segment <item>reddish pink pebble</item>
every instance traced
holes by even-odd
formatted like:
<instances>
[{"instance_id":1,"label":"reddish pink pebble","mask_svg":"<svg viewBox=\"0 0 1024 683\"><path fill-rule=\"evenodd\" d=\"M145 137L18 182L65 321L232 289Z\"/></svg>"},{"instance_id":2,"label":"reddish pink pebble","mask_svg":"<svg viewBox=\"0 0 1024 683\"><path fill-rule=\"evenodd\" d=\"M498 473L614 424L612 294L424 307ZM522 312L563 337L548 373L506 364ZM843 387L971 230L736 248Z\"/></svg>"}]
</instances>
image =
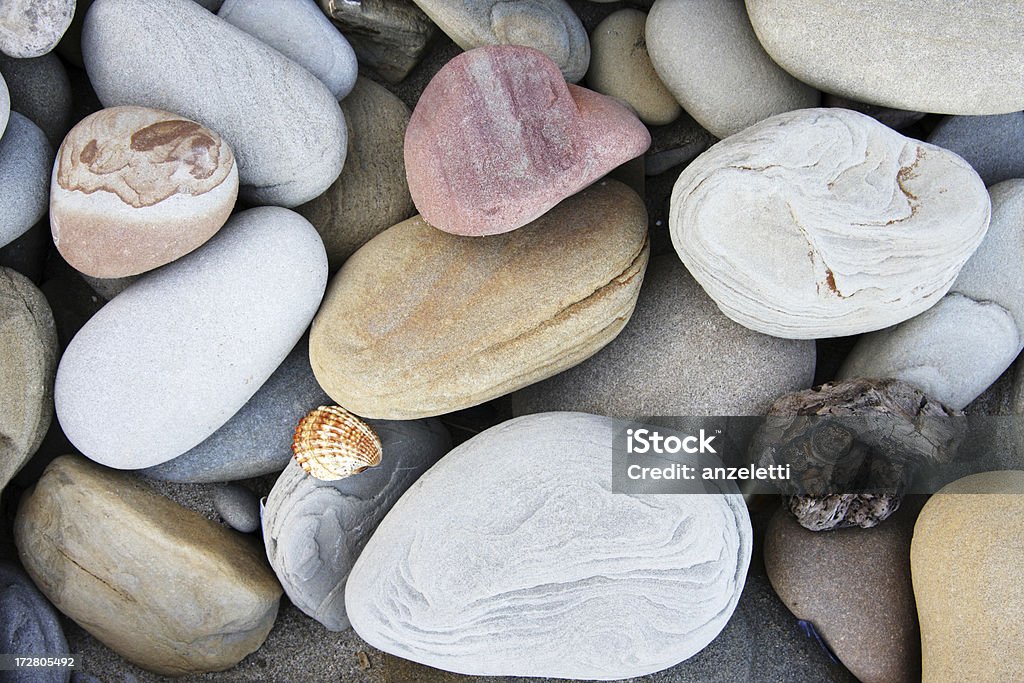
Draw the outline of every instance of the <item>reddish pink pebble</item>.
<instances>
[{"instance_id":1,"label":"reddish pink pebble","mask_svg":"<svg viewBox=\"0 0 1024 683\"><path fill-rule=\"evenodd\" d=\"M643 123L618 101L579 86L567 85L556 63L539 51L529 47L504 45L475 48L454 58L439 71L425 89L413 113L406 132L404 152L409 189L420 215L430 224L449 233L472 236L499 234L524 226L623 163L644 153L650 145L650 135Z\"/></svg>"}]
</instances>

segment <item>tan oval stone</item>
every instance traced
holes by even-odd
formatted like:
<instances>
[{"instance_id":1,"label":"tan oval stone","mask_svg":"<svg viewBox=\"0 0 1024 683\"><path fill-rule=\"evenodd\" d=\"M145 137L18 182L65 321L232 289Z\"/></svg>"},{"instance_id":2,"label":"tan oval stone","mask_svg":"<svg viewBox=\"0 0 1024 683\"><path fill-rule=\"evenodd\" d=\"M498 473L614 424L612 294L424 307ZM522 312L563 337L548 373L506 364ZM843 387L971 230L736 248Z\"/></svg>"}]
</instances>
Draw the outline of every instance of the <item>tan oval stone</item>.
<instances>
[{"instance_id":1,"label":"tan oval stone","mask_svg":"<svg viewBox=\"0 0 1024 683\"><path fill-rule=\"evenodd\" d=\"M148 489L132 476L103 468L79 456L61 456L48 466L36 486L23 496L15 522L15 538L21 561L37 586L57 608L118 654L148 670L168 675L224 670L261 646L276 619L281 588L257 545Z\"/></svg>"},{"instance_id":2,"label":"tan oval stone","mask_svg":"<svg viewBox=\"0 0 1024 683\"><path fill-rule=\"evenodd\" d=\"M104 109L85 118L70 131L60 148L51 181L50 216L52 233L58 250L71 265L89 276L114 278L137 274L161 266L195 249L215 234L229 216L238 193L238 172L233 152L218 134L200 124L167 112L141 107L129 106Z\"/></svg>"},{"instance_id":3,"label":"tan oval stone","mask_svg":"<svg viewBox=\"0 0 1024 683\"><path fill-rule=\"evenodd\" d=\"M473 406L545 378L583 361L612 340L631 317L648 259L646 213L641 199L624 185L608 179L564 201L542 217L511 233L482 237L458 236L436 230L418 216L383 231L351 257L331 283L311 331L310 352L312 368L323 389L338 403L361 416L386 419L407 419L437 415Z\"/></svg>"},{"instance_id":4,"label":"tan oval stone","mask_svg":"<svg viewBox=\"0 0 1024 683\"><path fill-rule=\"evenodd\" d=\"M1024 471L995 471L968 476L949 484L929 499L916 523L911 549L911 569L922 637L923 683L966 681L974 683L995 683L1024 680L1024 663L1018 655L1024 648L1024 581L1020 569L1024 562L1024 548L1020 531L1024 526Z\"/></svg>"}]
</instances>

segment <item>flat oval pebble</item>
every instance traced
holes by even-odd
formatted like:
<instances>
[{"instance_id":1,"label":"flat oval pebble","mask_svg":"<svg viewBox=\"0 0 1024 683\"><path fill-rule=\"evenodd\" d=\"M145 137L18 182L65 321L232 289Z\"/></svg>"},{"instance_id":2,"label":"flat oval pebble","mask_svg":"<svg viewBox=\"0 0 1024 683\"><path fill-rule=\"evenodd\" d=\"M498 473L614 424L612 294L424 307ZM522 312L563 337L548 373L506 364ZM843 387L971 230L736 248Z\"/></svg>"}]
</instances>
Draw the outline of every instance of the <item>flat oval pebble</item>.
<instances>
[{"instance_id":1,"label":"flat oval pebble","mask_svg":"<svg viewBox=\"0 0 1024 683\"><path fill-rule=\"evenodd\" d=\"M781 113L717 144L692 162L679 176L672 193L670 217L671 240L685 265L727 316L751 329L786 338L817 338L851 335L887 327L917 315L936 303L951 286L960 269L981 242L989 223L990 203L983 182L962 158L932 145L907 138L867 116L847 110L831 108Z\"/></svg>"},{"instance_id":2,"label":"flat oval pebble","mask_svg":"<svg viewBox=\"0 0 1024 683\"><path fill-rule=\"evenodd\" d=\"M775 114L819 105L819 92L797 80L774 63L758 42L741 0L656 0L647 19L647 47L656 72L684 109L705 128L719 138L727 137Z\"/></svg>"},{"instance_id":3,"label":"flat oval pebble","mask_svg":"<svg viewBox=\"0 0 1024 683\"><path fill-rule=\"evenodd\" d=\"M928 142L949 150L961 156L975 169L986 184L990 186L1008 179L1024 177L1024 112L1013 112L1002 115L978 116L955 116L947 118L937 124L928 138Z\"/></svg>"},{"instance_id":4,"label":"flat oval pebble","mask_svg":"<svg viewBox=\"0 0 1024 683\"><path fill-rule=\"evenodd\" d=\"M752 331L725 318L672 253L651 258L631 321L615 339L589 359L546 380L521 389L506 398L515 415L556 410L580 411L625 418L638 418L642 416L759 415L781 394L810 387L814 378L815 344L810 341L778 339Z\"/></svg>"},{"instance_id":5,"label":"flat oval pebble","mask_svg":"<svg viewBox=\"0 0 1024 683\"><path fill-rule=\"evenodd\" d=\"M401 421L374 421L368 423L380 438L383 451L380 464L344 479L324 482L308 474L294 461L285 467L266 500L263 516L263 528L268 558L292 603L331 631L341 631L351 627L345 609L345 587L350 570L379 523L404 492L452 446L448 432L438 420Z\"/></svg>"},{"instance_id":6,"label":"flat oval pebble","mask_svg":"<svg viewBox=\"0 0 1024 683\"><path fill-rule=\"evenodd\" d=\"M567 82L574 83L582 79L587 70L591 55L591 48L585 28L572 8L563 0L486 0L472 3L459 0L414 0L427 16L458 45L465 50L492 45L521 45L539 50L556 63Z\"/></svg>"},{"instance_id":7,"label":"flat oval pebble","mask_svg":"<svg viewBox=\"0 0 1024 683\"><path fill-rule=\"evenodd\" d=\"M316 227L324 242L332 273L337 271L347 258L367 241L385 229L415 214L415 209L408 189L403 152L404 136L411 112L400 99L382 86L366 78L359 78L353 90L341 103L349 129L346 163L339 178L322 195L296 209Z\"/></svg>"},{"instance_id":8,"label":"flat oval pebble","mask_svg":"<svg viewBox=\"0 0 1024 683\"><path fill-rule=\"evenodd\" d=\"M405 159L410 193L423 219L441 230L461 235L490 235L514 230L532 221L621 164L644 153L651 141L647 129L626 107L611 98L580 87L566 84L553 61L535 49L518 46L483 47L461 54L447 63L426 86L414 110L405 137Z\"/></svg>"},{"instance_id":9,"label":"flat oval pebble","mask_svg":"<svg viewBox=\"0 0 1024 683\"><path fill-rule=\"evenodd\" d=\"M355 53L349 43L312 0L227 0L216 10L219 17L277 50L306 69L324 83L337 100L348 95L355 84L358 66Z\"/></svg>"},{"instance_id":10,"label":"flat oval pebble","mask_svg":"<svg viewBox=\"0 0 1024 683\"><path fill-rule=\"evenodd\" d=\"M20 558L33 581L58 609L123 658L149 671L172 676L223 670L234 665L263 644L276 618L281 589L255 544L150 490L128 474L110 471L78 456L61 456L48 465L37 485L22 497L15 523L14 536Z\"/></svg>"},{"instance_id":11,"label":"flat oval pebble","mask_svg":"<svg viewBox=\"0 0 1024 683\"><path fill-rule=\"evenodd\" d=\"M1024 524L1024 472L1012 470L976 473L949 484L928 500L915 525L911 551L911 568L922 639L922 683L957 681L996 683L1024 680L1024 662L1014 654L1024 649L1024 622L1021 618L1021 605L1024 601L1024 581L1019 570L1024 561L1020 530Z\"/></svg>"},{"instance_id":12,"label":"flat oval pebble","mask_svg":"<svg viewBox=\"0 0 1024 683\"><path fill-rule=\"evenodd\" d=\"M963 409L998 379L1024 348L1024 268L1019 257L1024 251L1024 179L1005 181L990 188L992 211L990 227L981 245L964 266L949 292L933 307L921 314L895 326L866 335L854 346L839 372L839 378L866 377L895 377L915 385L932 397L955 409Z\"/></svg>"},{"instance_id":13,"label":"flat oval pebble","mask_svg":"<svg viewBox=\"0 0 1024 683\"><path fill-rule=\"evenodd\" d=\"M592 55L587 77L587 85L597 92L617 98L629 104L644 123L651 125L662 125L670 123L678 117L681 111L680 105L666 88L653 67L648 51L645 35L646 13L635 9L622 9L611 14L599 23L591 35Z\"/></svg>"},{"instance_id":14,"label":"flat oval pebble","mask_svg":"<svg viewBox=\"0 0 1024 683\"><path fill-rule=\"evenodd\" d=\"M310 357L317 380L338 404L361 416L385 419L409 419L443 414L478 404L550 376L589 357L617 335L631 315L647 263L646 212L638 196L619 182L603 181L570 198L532 224L513 233L481 239L456 236L436 230L418 216L387 229L355 253L334 278L311 330Z\"/></svg>"},{"instance_id":15,"label":"flat oval pebble","mask_svg":"<svg viewBox=\"0 0 1024 683\"><path fill-rule=\"evenodd\" d=\"M237 531L244 533L251 533L260 528L260 498L248 488L240 484L230 483L218 488L213 492L212 499L214 508L223 521Z\"/></svg>"},{"instance_id":16,"label":"flat oval pebble","mask_svg":"<svg viewBox=\"0 0 1024 683\"><path fill-rule=\"evenodd\" d=\"M72 109L72 96L70 83L67 72L60 59L54 52L37 58L17 59L0 55L0 81L6 78L10 92L11 108L23 114L43 130L53 149L58 148L71 125ZM0 135L3 129L3 95L0 91Z\"/></svg>"},{"instance_id":17,"label":"flat oval pebble","mask_svg":"<svg viewBox=\"0 0 1024 683\"><path fill-rule=\"evenodd\" d=\"M26 58L37 57L48 53L54 48L68 28L74 15L76 4L75 0L5 0L0 7L0 52L15 58Z\"/></svg>"},{"instance_id":18,"label":"flat oval pebble","mask_svg":"<svg viewBox=\"0 0 1024 683\"><path fill-rule=\"evenodd\" d=\"M66 657L69 653L68 644L62 629L57 612L39 591L22 569L12 562L3 559L0 563L0 652L39 657ZM27 671L4 671L0 679L6 683L67 683L69 676L68 669L59 667L42 667Z\"/></svg>"},{"instance_id":19,"label":"flat oval pebble","mask_svg":"<svg viewBox=\"0 0 1024 683\"><path fill-rule=\"evenodd\" d=\"M71 341L60 362L55 390L57 414L64 432L79 451L101 464L120 469L136 469L159 464L185 453L219 428L249 400L297 343L318 308L326 283L327 265L322 243L310 223L285 208L263 207L236 214L203 248L138 280L93 316Z\"/></svg>"},{"instance_id":20,"label":"flat oval pebble","mask_svg":"<svg viewBox=\"0 0 1024 683\"><path fill-rule=\"evenodd\" d=\"M42 130L28 119L17 112L12 111L2 138L0 138L0 247L10 243L25 233L46 214L49 180L53 159L53 152Z\"/></svg>"},{"instance_id":21,"label":"flat oval pebble","mask_svg":"<svg viewBox=\"0 0 1024 683\"><path fill-rule=\"evenodd\" d=\"M450 452L398 501L375 532L350 573L344 600L355 631L371 645L401 657L446 670L475 675L540 676L606 680L646 675L694 656L718 635L736 608L751 555L751 527L746 507L733 484L711 495L632 495L612 493L610 461L615 422L608 418L578 413L549 413L514 419L485 431Z\"/></svg>"},{"instance_id":22,"label":"flat oval pebble","mask_svg":"<svg viewBox=\"0 0 1024 683\"><path fill-rule=\"evenodd\" d=\"M171 113L142 107L127 106L104 109L85 118L72 129L60 147L51 180L50 221L54 243L66 261L82 273L99 278L119 278L142 273L175 260L206 242L228 219L238 193L238 171L233 152L215 131Z\"/></svg>"},{"instance_id":23,"label":"flat oval pebble","mask_svg":"<svg viewBox=\"0 0 1024 683\"><path fill-rule=\"evenodd\" d=\"M338 178L345 159L346 135L345 120L334 96L318 79L287 57L213 14L191 0L96 0L87 14L82 36L83 54L90 82L104 106L136 105L169 111L207 126L225 139L237 158L242 197L251 203L295 206L317 197Z\"/></svg>"},{"instance_id":24,"label":"flat oval pebble","mask_svg":"<svg viewBox=\"0 0 1024 683\"><path fill-rule=\"evenodd\" d=\"M1024 16L1015 0L982 0L936 4L927 0L834 0L824 5L816 0L746 0L746 8L760 43L776 63L797 78L824 91L870 103L906 110L951 114L1001 114L1024 109L1024 43L1019 38L1024 32Z\"/></svg>"},{"instance_id":25,"label":"flat oval pebble","mask_svg":"<svg viewBox=\"0 0 1024 683\"><path fill-rule=\"evenodd\" d=\"M53 386L59 352L54 317L44 296L26 277L6 267L0 267L0 395L3 399L0 403L0 491L36 451L45 436L53 415Z\"/></svg>"},{"instance_id":26,"label":"flat oval pebble","mask_svg":"<svg viewBox=\"0 0 1024 683\"><path fill-rule=\"evenodd\" d=\"M308 337L304 335L282 363L241 409L211 435L185 453L169 461L138 471L142 475L158 480L182 483L206 483L238 480L281 472L292 458L292 438L295 427L308 412L331 401L318 384L310 366Z\"/></svg>"}]
</instances>

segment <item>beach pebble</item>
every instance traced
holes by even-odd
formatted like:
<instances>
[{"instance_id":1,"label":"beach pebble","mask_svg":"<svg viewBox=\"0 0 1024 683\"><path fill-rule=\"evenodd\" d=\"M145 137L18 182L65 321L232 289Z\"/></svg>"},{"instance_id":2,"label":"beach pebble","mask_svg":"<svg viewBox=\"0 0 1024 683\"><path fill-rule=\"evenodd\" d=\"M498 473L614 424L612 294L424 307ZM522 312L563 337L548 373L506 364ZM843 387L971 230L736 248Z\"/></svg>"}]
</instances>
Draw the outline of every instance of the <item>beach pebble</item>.
<instances>
[{"instance_id":1,"label":"beach pebble","mask_svg":"<svg viewBox=\"0 0 1024 683\"><path fill-rule=\"evenodd\" d=\"M848 98L827 93L822 94L822 106L849 109L868 115L882 123L896 130L902 130L921 120L926 113L891 108L861 102Z\"/></svg>"},{"instance_id":2,"label":"beach pebble","mask_svg":"<svg viewBox=\"0 0 1024 683\"><path fill-rule=\"evenodd\" d=\"M103 643L129 661L149 671L170 676L224 670L261 646L277 616L281 588L253 542L180 506L139 483L133 476L109 470L78 456L60 456L47 467L38 483L22 499L13 528L19 555L33 581L56 607Z\"/></svg>"},{"instance_id":3,"label":"beach pebble","mask_svg":"<svg viewBox=\"0 0 1024 683\"><path fill-rule=\"evenodd\" d=\"M53 52L37 58L17 59L0 55L0 80L6 79L10 94L10 107L25 116L42 129L53 149L57 149L71 126L72 108L71 87L67 73L60 59ZM3 128L2 119L3 97L0 93L0 135Z\"/></svg>"},{"instance_id":4,"label":"beach pebble","mask_svg":"<svg viewBox=\"0 0 1024 683\"><path fill-rule=\"evenodd\" d=\"M334 401L361 416L384 419L409 419L438 415L473 406L545 378L582 361L610 342L626 324L634 307L648 259L646 212L639 197L624 185L608 179L568 199L530 225L510 234L482 239L468 239L436 230L418 216L388 229L359 249L334 277L311 331L310 358L317 379Z\"/></svg>"},{"instance_id":5,"label":"beach pebble","mask_svg":"<svg viewBox=\"0 0 1024 683\"><path fill-rule=\"evenodd\" d=\"M922 641L923 682L964 681L995 683L1024 679L1024 661L1008 654L1024 649L1024 624L1019 615L1024 596L1024 583L1020 571L1024 556L1019 530L1024 524L1024 471L995 471L971 475L951 483L929 499L916 523L911 550L911 567Z\"/></svg>"},{"instance_id":6,"label":"beach pebble","mask_svg":"<svg viewBox=\"0 0 1024 683\"><path fill-rule=\"evenodd\" d=\"M816 533L805 529L785 510L776 511L766 533L764 560L773 588L797 618L811 622L826 643L843 663L863 683L883 683L918 680L920 675L920 642L910 569L910 548L914 525L923 500L908 501L885 523L873 529L841 529L826 533Z\"/></svg>"},{"instance_id":7,"label":"beach pebble","mask_svg":"<svg viewBox=\"0 0 1024 683\"><path fill-rule=\"evenodd\" d=\"M937 6L923 0L893 3L888 0L839 0L823 5L815 0L746 0L747 13L761 43L774 61L797 78L824 91L865 102L906 110L951 114L1000 114L1024 109L1024 43L1018 39L1024 32L1024 16L1015 3L998 0L981 0L969 3L947 3Z\"/></svg>"},{"instance_id":8,"label":"beach pebble","mask_svg":"<svg viewBox=\"0 0 1024 683\"><path fill-rule=\"evenodd\" d=\"M28 58L37 57L48 53L54 48L70 25L76 6L75 0L5 0L0 7L0 52L15 58Z\"/></svg>"},{"instance_id":9,"label":"beach pebble","mask_svg":"<svg viewBox=\"0 0 1024 683\"><path fill-rule=\"evenodd\" d=\"M217 17L190 0L96 0L86 17L82 38L83 54L89 79L104 106L136 105L169 111L200 123L222 136L236 156L242 196L250 203L295 206L317 197L336 180L344 162L347 133L343 115L332 93L313 75L274 49Z\"/></svg>"},{"instance_id":10,"label":"beach pebble","mask_svg":"<svg viewBox=\"0 0 1024 683\"><path fill-rule=\"evenodd\" d=\"M0 267L0 395L3 399L0 403L0 491L37 450L50 424L53 414L53 387L58 355L56 330L53 315L44 296L27 278L8 268Z\"/></svg>"},{"instance_id":11,"label":"beach pebble","mask_svg":"<svg viewBox=\"0 0 1024 683\"><path fill-rule=\"evenodd\" d=\"M651 128L652 143L644 157L645 171L646 176L656 176L678 166L687 164L719 140L696 122L685 110L672 124Z\"/></svg>"},{"instance_id":12,"label":"beach pebble","mask_svg":"<svg viewBox=\"0 0 1024 683\"><path fill-rule=\"evenodd\" d=\"M0 142L0 247L8 244L24 234L46 214L49 180L53 159L53 153L44 133L33 123L18 112L11 111L9 120Z\"/></svg>"},{"instance_id":13,"label":"beach pebble","mask_svg":"<svg viewBox=\"0 0 1024 683\"><path fill-rule=\"evenodd\" d=\"M896 377L919 387L930 396L956 409L964 408L987 388L1008 368L1024 347L1024 267L1019 256L1024 250L1024 179L1005 181L990 188L992 207L991 223L984 240L964 266L950 290L936 305L919 315L895 326L866 335L857 342L840 370L839 377Z\"/></svg>"},{"instance_id":14,"label":"beach pebble","mask_svg":"<svg viewBox=\"0 0 1024 683\"><path fill-rule=\"evenodd\" d=\"M578 413L549 413L514 419L485 431L450 452L398 501L370 539L349 576L345 597L349 618L359 636L378 649L431 666L470 675L539 676L608 680L644 675L669 667L698 653L720 633L736 607L751 557L751 528L746 506L732 483L714 495L621 495L612 493L610 462L615 421L608 418Z\"/></svg>"},{"instance_id":15,"label":"beach pebble","mask_svg":"<svg viewBox=\"0 0 1024 683\"><path fill-rule=\"evenodd\" d=\"M98 278L80 273L82 279L89 285L91 289L105 301L109 301L122 292L130 285L141 277L141 275L128 276L119 278Z\"/></svg>"},{"instance_id":16,"label":"beach pebble","mask_svg":"<svg viewBox=\"0 0 1024 683\"><path fill-rule=\"evenodd\" d=\"M321 241L309 222L287 209L266 206L237 214L202 248L140 279L100 310L77 334L60 360L55 391L57 414L64 432L79 451L101 464L120 469L136 469L159 464L185 453L226 423L273 373L301 337L319 305L326 284L327 264Z\"/></svg>"},{"instance_id":17,"label":"beach pebble","mask_svg":"<svg viewBox=\"0 0 1024 683\"><path fill-rule=\"evenodd\" d=\"M597 25L591 35L592 56L586 79L588 86L597 92L617 98L629 104L644 123L651 125L662 125L670 123L680 115L682 108L665 86L655 71L650 58L645 37L646 14L639 10L628 8L612 13Z\"/></svg>"},{"instance_id":18,"label":"beach pebble","mask_svg":"<svg viewBox=\"0 0 1024 683\"><path fill-rule=\"evenodd\" d=\"M51 180L50 219L54 243L68 264L85 274L100 278L120 278L145 272L175 260L206 242L228 219L238 193L238 172L233 152L216 132L169 112L140 107L128 106L104 109L85 118L74 127L60 147Z\"/></svg>"},{"instance_id":19,"label":"beach pebble","mask_svg":"<svg viewBox=\"0 0 1024 683\"><path fill-rule=\"evenodd\" d=\"M961 156L975 169L986 184L990 186L1008 179L1024 178L1024 112L1014 112L1002 115L978 116L954 116L946 118L935 127L928 139L930 143L949 150Z\"/></svg>"},{"instance_id":20,"label":"beach pebble","mask_svg":"<svg viewBox=\"0 0 1024 683\"><path fill-rule=\"evenodd\" d=\"M55 610L23 571L11 561L0 561L0 652L17 654L21 656L52 657L66 657L69 653L68 645ZM67 683L70 675L70 669L58 667L49 667L20 672L10 671L0 672L0 681L15 683Z\"/></svg>"},{"instance_id":21,"label":"beach pebble","mask_svg":"<svg viewBox=\"0 0 1024 683\"><path fill-rule=\"evenodd\" d=\"M490 235L514 230L533 220L621 164L644 153L651 138L644 125L624 106L611 98L564 82L555 63L535 49L518 46L483 47L461 54L447 63L429 83L415 107L405 137L405 161L411 197L424 220L439 229L459 235Z\"/></svg>"},{"instance_id":22,"label":"beach pebble","mask_svg":"<svg viewBox=\"0 0 1024 683\"><path fill-rule=\"evenodd\" d=\"M486 0L471 3L460 0L415 0L417 4L432 21L460 47L465 50L494 45L521 45L539 50L557 64L566 81L575 83L582 79L590 63L591 49L585 28L572 8L563 0Z\"/></svg>"},{"instance_id":23,"label":"beach pebble","mask_svg":"<svg viewBox=\"0 0 1024 683\"><path fill-rule=\"evenodd\" d=\"M260 528L260 499L248 488L238 483L230 483L216 489L212 495L213 506L222 520L234 529L242 533L251 533Z\"/></svg>"},{"instance_id":24,"label":"beach pebble","mask_svg":"<svg viewBox=\"0 0 1024 683\"><path fill-rule=\"evenodd\" d=\"M324 14L314 0L225 0L217 12L220 18L260 40L303 67L324 83L337 100L343 99L352 89L356 80L358 66L355 53L346 39Z\"/></svg>"},{"instance_id":25,"label":"beach pebble","mask_svg":"<svg viewBox=\"0 0 1024 683\"><path fill-rule=\"evenodd\" d=\"M647 46L651 60L658 75L685 110L705 128L719 138L727 137L775 114L819 105L819 92L795 79L775 64L760 45L748 19L742 0L719 0L715 2L700 0L657 0L651 9L647 22Z\"/></svg>"},{"instance_id":26,"label":"beach pebble","mask_svg":"<svg viewBox=\"0 0 1024 683\"><path fill-rule=\"evenodd\" d=\"M385 229L413 215L415 211L406 180L403 143L410 112L403 102L385 88L366 78L360 78L352 91L341 104L349 129L346 163L339 178L321 196L295 209L313 224L323 239L332 273L337 271L345 260L368 240Z\"/></svg>"},{"instance_id":27,"label":"beach pebble","mask_svg":"<svg viewBox=\"0 0 1024 683\"><path fill-rule=\"evenodd\" d=\"M753 330L791 339L845 336L889 327L929 309L948 291L962 266L982 241L989 222L990 202L982 181L963 159L935 146L907 138L867 116L847 110L821 108L779 114L711 147L681 173L672 192L670 222L672 241L683 262L726 315Z\"/></svg>"},{"instance_id":28,"label":"beach pebble","mask_svg":"<svg viewBox=\"0 0 1024 683\"><path fill-rule=\"evenodd\" d=\"M587 360L544 381L519 390L507 398L515 415L556 410L578 411L634 419L646 415L760 415L778 395L810 387L814 376L815 344L809 341L780 339L754 332L729 320L717 308L674 255L668 254L651 259L633 315L625 329L609 344Z\"/></svg>"},{"instance_id":29,"label":"beach pebble","mask_svg":"<svg viewBox=\"0 0 1024 683\"><path fill-rule=\"evenodd\" d=\"M0 138L2 138L7 125L11 109L11 103L9 90L1 69L0 72Z\"/></svg>"},{"instance_id":30,"label":"beach pebble","mask_svg":"<svg viewBox=\"0 0 1024 683\"><path fill-rule=\"evenodd\" d=\"M304 335L281 364L245 405L214 433L181 456L138 472L153 479L182 483L203 483L238 480L281 472L292 458L292 438L295 427L309 411L332 402L319 386L310 367L308 337Z\"/></svg>"},{"instance_id":31,"label":"beach pebble","mask_svg":"<svg viewBox=\"0 0 1024 683\"><path fill-rule=\"evenodd\" d=\"M263 520L264 538L269 560L291 602L331 631L342 631L350 627L345 608L345 586L352 566L379 523L404 492L452 446L445 427L437 420L413 421L369 421L370 425L380 438L383 452L380 464L349 477L334 481L322 481L308 474L296 462L288 463L267 498Z\"/></svg>"},{"instance_id":32,"label":"beach pebble","mask_svg":"<svg viewBox=\"0 0 1024 683\"><path fill-rule=\"evenodd\" d=\"M437 26L410 0L390 0L386 2L353 2L349 0L319 0L320 7L347 38L357 57L360 69L365 69L368 75L393 83L401 82L421 60L438 31Z\"/></svg>"}]
</instances>

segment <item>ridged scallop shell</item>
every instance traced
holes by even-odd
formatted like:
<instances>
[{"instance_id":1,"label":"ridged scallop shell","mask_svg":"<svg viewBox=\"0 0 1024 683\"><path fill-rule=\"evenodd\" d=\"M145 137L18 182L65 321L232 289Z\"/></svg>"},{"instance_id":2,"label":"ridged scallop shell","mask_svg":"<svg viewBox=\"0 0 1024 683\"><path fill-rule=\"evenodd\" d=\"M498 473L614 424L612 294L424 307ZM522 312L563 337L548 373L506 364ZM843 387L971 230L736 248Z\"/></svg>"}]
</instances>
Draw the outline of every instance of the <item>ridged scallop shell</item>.
<instances>
[{"instance_id":1,"label":"ridged scallop shell","mask_svg":"<svg viewBox=\"0 0 1024 683\"><path fill-rule=\"evenodd\" d=\"M296 460L305 471L317 479L328 481L343 479L380 463L382 454L381 441L372 428L360 419L339 406L321 406L306 415L296 427L292 448Z\"/></svg>"}]
</instances>

